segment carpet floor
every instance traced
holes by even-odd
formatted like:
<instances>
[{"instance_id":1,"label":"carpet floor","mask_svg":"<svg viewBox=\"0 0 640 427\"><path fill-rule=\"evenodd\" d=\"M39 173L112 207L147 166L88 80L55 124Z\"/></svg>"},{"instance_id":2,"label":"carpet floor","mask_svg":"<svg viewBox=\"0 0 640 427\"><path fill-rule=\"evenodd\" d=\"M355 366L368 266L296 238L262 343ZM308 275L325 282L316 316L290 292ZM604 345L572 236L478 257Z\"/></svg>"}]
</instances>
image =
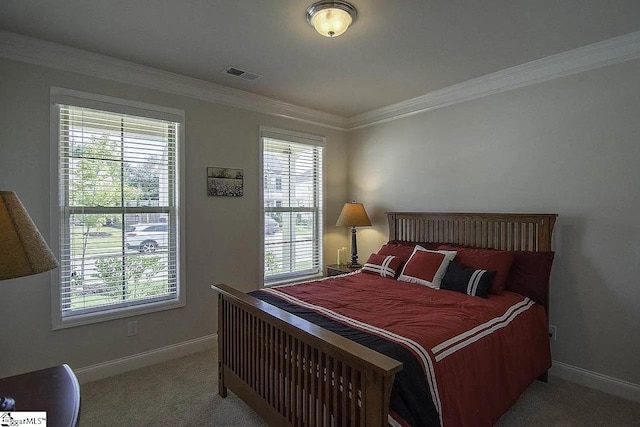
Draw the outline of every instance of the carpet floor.
<instances>
[{"instance_id":1,"label":"carpet floor","mask_svg":"<svg viewBox=\"0 0 640 427\"><path fill-rule=\"evenodd\" d=\"M80 425L84 427L121 425L126 426L159 426L200 427L227 426L260 427L267 425L260 417L232 393L223 400L217 393L217 368L216 357L213 351L206 351L82 385L81 390L82 400ZM607 426L640 426L640 404L565 381L551 376L548 383L534 382L525 392L518 401L495 425L503 427L522 426L556 426L560 427Z\"/></svg>"}]
</instances>

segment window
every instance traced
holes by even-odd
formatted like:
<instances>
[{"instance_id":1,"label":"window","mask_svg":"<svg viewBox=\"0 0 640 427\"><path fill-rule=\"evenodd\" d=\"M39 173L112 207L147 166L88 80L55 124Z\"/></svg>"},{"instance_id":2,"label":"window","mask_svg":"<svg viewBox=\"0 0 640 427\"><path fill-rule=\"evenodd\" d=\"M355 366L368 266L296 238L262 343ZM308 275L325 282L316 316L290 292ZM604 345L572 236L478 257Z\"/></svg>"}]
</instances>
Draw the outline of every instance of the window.
<instances>
[{"instance_id":1,"label":"window","mask_svg":"<svg viewBox=\"0 0 640 427\"><path fill-rule=\"evenodd\" d=\"M263 128L261 132L264 188L263 200L264 218L264 282L270 284L320 274L322 269L322 191L323 187L322 170L324 138Z\"/></svg>"},{"instance_id":2,"label":"window","mask_svg":"<svg viewBox=\"0 0 640 427\"><path fill-rule=\"evenodd\" d=\"M71 96L54 96L57 130L58 210L57 214L60 268L59 273L60 287L53 327L83 323L184 305L184 293L181 289L179 238L180 234L178 180L178 150L182 117L159 111L155 113L147 106L143 109L120 104L112 98L107 102Z\"/></svg>"}]
</instances>

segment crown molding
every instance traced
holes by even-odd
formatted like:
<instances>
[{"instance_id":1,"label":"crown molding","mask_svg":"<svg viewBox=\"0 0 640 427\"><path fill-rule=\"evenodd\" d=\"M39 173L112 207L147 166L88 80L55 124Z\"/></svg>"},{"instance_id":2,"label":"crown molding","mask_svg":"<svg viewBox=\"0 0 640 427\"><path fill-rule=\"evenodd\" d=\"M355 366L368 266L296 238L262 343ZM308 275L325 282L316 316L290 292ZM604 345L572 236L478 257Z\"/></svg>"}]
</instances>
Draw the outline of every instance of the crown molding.
<instances>
[{"instance_id":1,"label":"crown molding","mask_svg":"<svg viewBox=\"0 0 640 427\"><path fill-rule=\"evenodd\" d=\"M231 106L266 114L295 120L337 130L346 130L347 118L292 104L244 91L181 75L91 52L18 34L0 30L0 57L83 74L119 82Z\"/></svg>"},{"instance_id":2,"label":"crown molding","mask_svg":"<svg viewBox=\"0 0 640 427\"><path fill-rule=\"evenodd\" d=\"M464 102L585 71L634 59L640 58L640 30L628 34L592 44L506 69L431 92L422 96L357 115L349 118L347 128L353 130Z\"/></svg>"},{"instance_id":3,"label":"crown molding","mask_svg":"<svg viewBox=\"0 0 640 427\"><path fill-rule=\"evenodd\" d=\"M499 93L614 64L640 58L640 31L634 32L523 64L440 89L412 99L374 110L348 118L292 104L244 91L122 60L38 39L0 30L0 57L83 74L185 96L312 124L332 129L351 131Z\"/></svg>"}]
</instances>

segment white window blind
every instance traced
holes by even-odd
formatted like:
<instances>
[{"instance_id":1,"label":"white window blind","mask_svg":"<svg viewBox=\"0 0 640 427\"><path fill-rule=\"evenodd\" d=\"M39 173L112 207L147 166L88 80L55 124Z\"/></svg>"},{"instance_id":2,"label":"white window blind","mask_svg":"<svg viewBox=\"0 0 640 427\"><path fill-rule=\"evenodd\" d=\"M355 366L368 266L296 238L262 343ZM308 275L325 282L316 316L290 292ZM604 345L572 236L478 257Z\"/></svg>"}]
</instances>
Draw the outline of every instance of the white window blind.
<instances>
[{"instance_id":1,"label":"white window blind","mask_svg":"<svg viewBox=\"0 0 640 427\"><path fill-rule=\"evenodd\" d=\"M264 210L264 279L267 284L320 273L322 269L322 175L323 147L315 144L294 142L286 139L266 136L263 131L262 143L263 148Z\"/></svg>"},{"instance_id":2,"label":"white window blind","mask_svg":"<svg viewBox=\"0 0 640 427\"><path fill-rule=\"evenodd\" d=\"M179 123L170 121L67 105L59 105L59 188L60 248L60 302L62 318L108 311L177 299L179 292L178 233L177 140Z\"/></svg>"}]
</instances>

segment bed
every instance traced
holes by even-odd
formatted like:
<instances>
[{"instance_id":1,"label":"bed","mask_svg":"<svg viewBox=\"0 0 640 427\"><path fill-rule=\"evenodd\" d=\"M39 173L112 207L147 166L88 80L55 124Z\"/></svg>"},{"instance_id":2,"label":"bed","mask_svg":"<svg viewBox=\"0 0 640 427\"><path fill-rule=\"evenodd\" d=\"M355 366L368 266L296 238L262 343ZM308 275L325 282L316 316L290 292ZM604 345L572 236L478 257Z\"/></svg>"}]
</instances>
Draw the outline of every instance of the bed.
<instances>
[{"instance_id":1,"label":"bed","mask_svg":"<svg viewBox=\"0 0 640 427\"><path fill-rule=\"evenodd\" d=\"M513 403L535 378L545 379L550 363L549 343L547 338L548 276L533 287L511 290L485 299L358 272L308 283L265 289L249 295L225 285L212 286L219 294L218 335L219 393L224 398L229 388L272 425L310 426L463 425L492 425ZM507 251L522 254L549 254L556 214L388 213L389 240L406 245L418 244L435 248L442 244Z\"/></svg>"}]
</instances>

